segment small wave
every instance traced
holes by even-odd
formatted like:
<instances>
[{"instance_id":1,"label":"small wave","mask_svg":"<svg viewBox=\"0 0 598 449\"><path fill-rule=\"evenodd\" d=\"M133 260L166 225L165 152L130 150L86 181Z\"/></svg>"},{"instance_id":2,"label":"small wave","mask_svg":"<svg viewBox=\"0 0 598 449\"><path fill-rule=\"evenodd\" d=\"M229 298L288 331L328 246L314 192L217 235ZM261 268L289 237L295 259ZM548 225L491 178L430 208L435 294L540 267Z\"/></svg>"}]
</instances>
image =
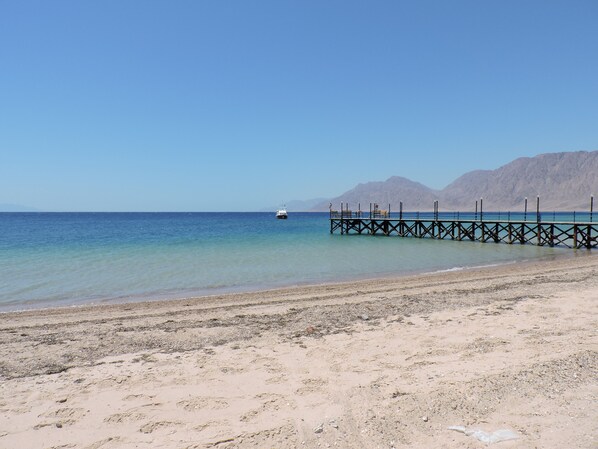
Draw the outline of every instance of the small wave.
<instances>
[{"instance_id":1,"label":"small wave","mask_svg":"<svg viewBox=\"0 0 598 449\"><path fill-rule=\"evenodd\" d=\"M469 266L457 266L446 269L443 269L431 272L432 273L440 273L455 272L474 269L484 268L488 268L502 266L517 263L517 261L509 261L505 262L488 264Z\"/></svg>"}]
</instances>

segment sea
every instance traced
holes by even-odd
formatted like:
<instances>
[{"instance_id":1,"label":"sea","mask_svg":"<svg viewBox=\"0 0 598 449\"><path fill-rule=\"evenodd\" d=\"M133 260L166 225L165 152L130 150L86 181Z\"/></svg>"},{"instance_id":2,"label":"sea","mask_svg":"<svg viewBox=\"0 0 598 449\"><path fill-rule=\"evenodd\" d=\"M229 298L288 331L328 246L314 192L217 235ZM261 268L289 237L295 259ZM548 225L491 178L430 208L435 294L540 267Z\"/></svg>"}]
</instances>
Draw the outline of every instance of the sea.
<instances>
[{"instance_id":1,"label":"sea","mask_svg":"<svg viewBox=\"0 0 598 449\"><path fill-rule=\"evenodd\" d=\"M0 312L37 308L190 297L361 279L378 278L416 273L461 270L469 268L513 263L518 261L548 259L570 254L571 249L515 245L447 241L379 236L330 234L329 213L290 213L288 220L276 220L274 213L0 213Z\"/></svg>"}]
</instances>

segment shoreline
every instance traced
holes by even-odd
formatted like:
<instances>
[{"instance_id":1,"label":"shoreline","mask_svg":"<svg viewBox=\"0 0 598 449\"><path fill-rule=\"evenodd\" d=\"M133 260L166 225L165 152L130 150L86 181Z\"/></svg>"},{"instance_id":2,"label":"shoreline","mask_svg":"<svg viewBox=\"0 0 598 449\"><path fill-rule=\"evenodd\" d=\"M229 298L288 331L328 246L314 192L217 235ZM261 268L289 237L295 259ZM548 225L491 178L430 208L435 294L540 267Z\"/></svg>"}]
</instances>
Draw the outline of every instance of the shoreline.
<instances>
[{"instance_id":1,"label":"shoreline","mask_svg":"<svg viewBox=\"0 0 598 449\"><path fill-rule=\"evenodd\" d=\"M500 443L502 448L595 448L598 416L594 401L598 396L598 256L586 253L577 256L455 271L172 300L45 309L0 314L0 410L5 418L0 424L0 447L45 448L130 448L149 445L187 449L265 447L425 448L439 446L450 448L481 447L482 443L446 427L460 425L491 431L507 428L517 433L519 439Z\"/></svg>"},{"instance_id":2,"label":"shoreline","mask_svg":"<svg viewBox=\"0 0 598 449\"><path fill-rule=\"evenodd\" d=\"M175 293L153 294L141 294L133 296L125 296L92 300L57 300L67 302L61 305L55 301L42 301L30 300L26 304L35 303L31 305L10 305L0 304L0 316L4 314L32 312L45 310L77 308L82 307L100 307L104 306L153 302L195 300L203 298L221 297L231 295L246 294L293 289L298 288L317 287L383 280L394 280L408 277L429 275L454 272L463 272L480 269L520 264L535 263L579 257L592 257L592 252L581 252L577 254L572 252L565 252L557 255L553 254L531 259L517 260L470 266L457 266L446 269L432 270L423 269L402 273L386 273L375 276L370 275L356 276L327 281L317 282L307 281L303 282L277 285L268 284L252 286L235 286L200 290L189 295L180 296Z\"/></svg>"}]
</instances>

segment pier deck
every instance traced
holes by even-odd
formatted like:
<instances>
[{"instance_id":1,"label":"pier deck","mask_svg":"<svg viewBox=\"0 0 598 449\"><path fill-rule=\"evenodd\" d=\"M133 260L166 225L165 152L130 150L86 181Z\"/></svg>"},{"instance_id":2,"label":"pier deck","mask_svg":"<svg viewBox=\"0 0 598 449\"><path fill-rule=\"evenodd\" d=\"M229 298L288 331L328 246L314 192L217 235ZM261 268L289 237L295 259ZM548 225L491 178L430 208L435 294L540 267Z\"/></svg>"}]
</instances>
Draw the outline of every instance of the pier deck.
<instances>
[{"instance_id":1,"label":"pier deck","mask_svg":"<svg viewBox=\"0 0 598 449\"><path fill-rule=\"evenodd\" d=\"M548 221L540 215L533 214L533 220L524 219L519 214L491 213L487 214L433 213L400 213L400 217L392 217L388 211L379 211L370 214L359 212L343 211L339 212L330 210L330 233L379 235L405 237L443 239L462 241L473 241L486 243L529 244L541 246L562 246L570 248L598 248L598 224L585 214L580 216L581 221L576 219L562 220L564 213L544 214L549 216Z\"/></svg>"}]
</instances>

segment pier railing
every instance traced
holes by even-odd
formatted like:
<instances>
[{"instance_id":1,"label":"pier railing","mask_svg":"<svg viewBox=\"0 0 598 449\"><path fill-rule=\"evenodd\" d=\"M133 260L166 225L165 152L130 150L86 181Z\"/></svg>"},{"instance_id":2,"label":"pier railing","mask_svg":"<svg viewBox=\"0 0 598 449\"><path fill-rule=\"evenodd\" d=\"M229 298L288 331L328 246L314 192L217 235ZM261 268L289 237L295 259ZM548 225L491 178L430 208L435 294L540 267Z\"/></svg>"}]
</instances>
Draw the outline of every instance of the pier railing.
<instances>
[{"instance_id":1,"label":"pier railing","mask_svg":"<svg viewBox=\"0 0 598 449\"><path fill-rule=\"evenodd\" d=\"M588 212L539 211L539 204L536 211L530 212L526 210L517 212L483 211L481 201L479 209L473 212L438 212L438 202L434 202L434 210L430 212L404 212L401 204L398 212L391 212L391 208L380 210L377 204L372 204L369 211L351 211L347 205L341 204L341 210L330 210L330 233L382 235L405 237L444 239L485 242L531 244L542 246L563 246L571 248L585 248L589 249L598 247L598 221L593 213L593 196Z\"/></svg>"}]
</instances>

